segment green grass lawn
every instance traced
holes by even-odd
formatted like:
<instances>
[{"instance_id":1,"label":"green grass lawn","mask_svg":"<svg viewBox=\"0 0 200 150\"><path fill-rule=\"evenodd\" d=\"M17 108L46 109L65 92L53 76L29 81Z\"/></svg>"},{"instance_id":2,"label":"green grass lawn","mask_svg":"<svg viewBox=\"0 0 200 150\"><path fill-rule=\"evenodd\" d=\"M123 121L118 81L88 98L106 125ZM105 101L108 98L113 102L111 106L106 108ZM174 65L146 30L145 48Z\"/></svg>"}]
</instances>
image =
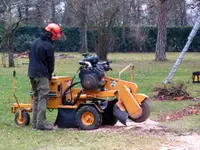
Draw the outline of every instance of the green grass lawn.
<instances>
[{"instance_id":1,"label":"green grass lawn","mask_svg":"<svg viewBox=\"0 0 200 150\"><path fill-rule=\"evenodd\" d=\"M140 135L134 136L129 133L111 131L105 132L81 131L73 129L61 129L51 132L32 131L30 125L23 128L16 127L14 120L14 116L10 111L10 103L15 101L13 97L12 84L12 73L15 69L17 73L17 96L20 102L29 103L29 80L27 74L27 65L28 59L15 59L16 68L4 68L0 63L0 136L0 149L5 150L15 150L22 149L20 150L57 149L70 149L84 150L107 149L139 149L141 143L145 143L143 149L150 149L156 144L159 148L160 142L165 141L164 137L152 136L150 141L148 137ZM159 113L168 113L172 111L180 110L198 102L190 101L183 101L179 102L171 101L152 101L151 98L153 95L152 89L157 86L161 86L179 55L179 53L167 53L167 61L159 62L154 61L154 53L110 53L107 58L113 61L111 65L114 70L106 73L113 77L118 77L118 72L126 66L131 63L135 65L134 76L134 81L138 86L138 92L143 93L150 96L150 100L151 114L150 119L155 119ZM172 82L183 81L187 84L187 91L194 97L200 97L200 84L192 84L192 72L196 71L200 71L200 53L187 53L182 63L178 69L172 81ZM72 58L60 59L56 59L56 63L55 74L59 76L73 76L79 66L78 61L83 57L77 53L66 53L69 55L74 57ZM175 129L191 130L200 128L200 115L189 116L180 120L162 123L162 124ZM47 111L47 116L48 120L52 121L56 118L56 110L52 112ZM130 71L128 71L121 76L125 80L130 80Z\"/></svg>"}]
</instances>

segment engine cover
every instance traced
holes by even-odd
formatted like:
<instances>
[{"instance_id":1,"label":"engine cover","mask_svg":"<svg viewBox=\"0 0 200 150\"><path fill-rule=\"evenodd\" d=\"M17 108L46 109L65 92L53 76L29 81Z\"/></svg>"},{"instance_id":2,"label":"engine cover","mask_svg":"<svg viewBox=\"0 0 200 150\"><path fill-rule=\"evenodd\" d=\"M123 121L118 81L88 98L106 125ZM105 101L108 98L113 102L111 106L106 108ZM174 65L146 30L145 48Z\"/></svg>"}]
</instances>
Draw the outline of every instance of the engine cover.
<instances>
[{"instance_id":1,"label":"engine cover","mask_svg":"<svg viewBox=\"0 0 200 150\"><path fill-rule=\"evenodd\" d=\"M82 87L86 90L96 90L102 87L102 81L104 74L104 72L99 70L95 68L91 68L93 69L84 69L80 71L79 78L80 78Z\"/></svg>"}]
</instances>

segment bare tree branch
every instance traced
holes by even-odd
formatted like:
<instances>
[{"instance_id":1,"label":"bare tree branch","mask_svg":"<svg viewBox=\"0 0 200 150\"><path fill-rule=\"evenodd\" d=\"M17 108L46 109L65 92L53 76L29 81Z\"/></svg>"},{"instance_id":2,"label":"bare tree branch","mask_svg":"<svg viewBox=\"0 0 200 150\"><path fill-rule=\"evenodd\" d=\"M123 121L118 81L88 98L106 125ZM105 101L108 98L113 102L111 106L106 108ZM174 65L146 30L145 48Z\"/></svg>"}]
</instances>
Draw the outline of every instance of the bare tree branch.
<instances>
[{"instance_id":1,"label":"bare tree branch","mask_svg":"<svg viewBox=\"0 0 200 150\"><path fill-rule=\"evenodd\" d=\"M18 21L16 23L12 24L12 31L14 32L17 28L18 27L21 20L22 20L22 16L21 9L18 5L18 10L19 16Z\"/></svg>"},{"instance_id":2,"label":"bare tree branch","mask_svg":"<svg viewBox=\"0 0 200 150\"><path fill-rule=\"evenodd\" d=\"M3 4L7 9L8 7L8 3L7 5L6 0L2 0Z\"/></svg>"}]
</instances>

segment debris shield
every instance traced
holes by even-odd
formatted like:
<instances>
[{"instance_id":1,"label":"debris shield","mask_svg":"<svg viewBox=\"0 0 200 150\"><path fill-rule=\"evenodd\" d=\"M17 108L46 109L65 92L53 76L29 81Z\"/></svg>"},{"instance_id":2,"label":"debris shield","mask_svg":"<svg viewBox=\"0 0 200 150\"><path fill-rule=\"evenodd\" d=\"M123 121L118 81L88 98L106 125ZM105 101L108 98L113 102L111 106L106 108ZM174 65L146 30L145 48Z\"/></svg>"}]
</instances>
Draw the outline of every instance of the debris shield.
<instances>
[{"instance_id":1,"label":"debris shield","mask_svg":"<svg viewBox=\"0 0 200 150\"><path fill-rule=\"evenodd\" d=\"M116 103L113 108L113 114L122 124L126 125L126 122L128 118L128 113L125 111L121 111L119 107L118 107Z\"/></svg>"},{"instance_id":2,"label":"debris shield","mask_svg":"<svg viewBox=\"0 0 200 150\"><path fill-rule=\"evenodd\" d=\"M76 110L74 109L68 109L62 108L58 108L58 113L55 123L56 126L57 124L58 128L77 128L78 126L76 124Z\"/></svg>"}]
</instances>

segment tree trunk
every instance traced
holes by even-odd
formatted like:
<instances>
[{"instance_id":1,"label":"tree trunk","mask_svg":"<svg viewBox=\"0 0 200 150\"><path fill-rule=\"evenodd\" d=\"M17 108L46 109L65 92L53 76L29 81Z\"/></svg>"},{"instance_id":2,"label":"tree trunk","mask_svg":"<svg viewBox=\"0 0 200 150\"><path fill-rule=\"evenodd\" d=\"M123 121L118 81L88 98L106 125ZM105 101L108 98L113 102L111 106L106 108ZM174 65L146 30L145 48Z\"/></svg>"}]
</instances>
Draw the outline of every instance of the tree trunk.
<instances>
[{"instance_id":1,"label":"tree trunk","mask_svg":"<svg viewBox=\"0 0 200 150\"><path fill-rule=\"evenodd\" d=\"M186 4L185 0L183 0L181 3L181 26L186 26L187 24L187 17L186 8Z\"/></svg>"},{"instance_id":2,"label":"tree trunk","mask_svg":"<svg viewBox=\"0 0 200 150\"><path fill-rule=\"evenodd\" d=\"M108 53L107 46L107 42L109 42L105 39L107 39L106 34L105 32L100 32L100 34L98 40L98 44L96 52L100 59L101 60L107 60L107 54Z\"/></svg>"},{"instance_id":3,"label":"tree trunk","mask_svg":"<svg viewBox=\"0 0 200 150\"><path fill-rule=\"evenodd\" d=\"M14 58L14 56L12 52L9 52L8 56L9 66L10 67L15 67Z\"/></svg>"},{"instance_id":4,"label":"tree trunk","mask_svg":"<svg viewBox=\"0 0 200 150\"><path fill-rule=\"evenodd\" d=\"M38 25L44 25L44 20L42 15L42 11L41 8L42 10L41 6L37 5L36 4L37 16L36 21Z\"/></svg>"},{"instance_id":5,"label":"tree trunk","mask_svg":"<svg viewBox=\"0 0 200 150\"><path fill-rule=\"evenodd\" d=\"M28 23L29 13L29 0L26 0L25 3L25 23Z\"/></svg>"},{"instance_id":6,"label":"tree trunk","mask_svg":"<svg viewBox=\"0 0 200 150\"><path fill-rule=\"evenodd\" d=\"M122 46L124 52L125 50L126 52L126 44L125 40L126 34L125 29L126 31L125 23L123 21L122 28L122 44L123 48Z\"/></svg>"},{"instance_id":7,"label":"tree trunk","mask_svg":"<svg viewBox=\"0 0 200 150\"><path fill-rule=\"evenodd\" d=\"M51 9L51 22L56 22L56 15L55 4L54 0L51 0L51 7L50 5Z\"/></svg>"},{"instance_id":8,"label":"tree trunk","mask_svg":"<svg viewBox=\"0 0 200 150\"><path fill-rule=\"evenodd\" d=\"M166 48L167 40L166 42L167 37L166 34L167 36L166 20L166 12L165 1L167 0L160 0L159 8L158 25L157 41L156 46L155 56L155 60L160 61L166 60Z\"/></svg>"},{"instance_id":9,"label":"tree trunk","mask_svg":"<svg viewBox=\"0 0 200 150\"><path fill-rule=\"evenodd\" d=\"M88 27L87 22L88 24L88 17L87 19L88 13L88 8L89 10L88 6L89 6L87 2L88 1L84 1L82 2L81 3L80 10L82 14L80 17L81 17L80 19L80 23L81 27L80 25L81 31L81 41L82 43L81 48L81 52L84 53L88 52L87 36L87 31Z\"/></svg>"},{"instance_id":10,"label":"tree trunk","mask_svg":"<svg viewBox=\"0 0 200 150\"><path fill-rule=\"evenodd\" d=\"M4 36L4 40L5 44L4 47L7 53L8 53L8 57L9 67L15 67L14 60L12 45L12 38L13 32L11 26L12 25L8 25L5 27Z\"/></svg>"},{"instance_id":11,"label":"tree trunk","mask_svg":"<svg viewBox=\"0 0 200 150\"><path fill-rule=\"evenodd\" d=\"M122 15L122 22L123 20L122 25L122 39L123 51L125 51L126 44L125 46L126 43L125 41L126 33L126 29L128 14L128 12L126 6L127 8L126 2L127 4L126 0L123 0Z\"/></svg>"},{"instance_id":12,"label":"tree trunk","mask_svg":"<svg viewBox=\"0 0 200 150\"><path fill-rule=\"evenodd\" d=\"M7 45L8 43L7 47L8 57L9 67L15 67L14 59L13 50L11 45L13 45L10 43L13 43L9 40L13 37L8 37L8 41Z\"/></svg>"},{"instance_id":13,"label":"tree trunk","mask_svg":"<svg viewBox=\"0 0 200 150\"><path fill-rule=\"evenodd\" d=\"M4 35L5 39L5 46L6 50L8 53L8 57L9 67L15 67L14 60L13 52L12 45L12 29L10 32L9 28L10 29L9 27L8 30L5 30L5 37Z\"/></svg>"},{"instance_id":14,"label":"tree trunk","mask_svg":"<svg viewBox=\"0 0 200 150\"><path fill-rule=\"evenodd\" d=\"M69 16L69 4L67 0L65 1L64 10L64 11L62 19L62 24L69 25L71 24L71 20Z\"/></svg>"},{"instance_id":15,"label":"tree trunk","mask_svg":"<svg viewBox=\"0 0 200 150\"><path fill-rule=\"evenodd\" d=\"M6 67L6 59L5 52L3 52L2 59L2 64L5 69Z\"/></svg>"},{"instance_id":16,"label":"tree trunk","mask_svg":"<svg viewBox=\"0 0 200 150\"><path fill-rule=\"evenodd\" d=\"M104 26L100 27L98 32L100 33L98 37L98 44L96 50L97 55L99 56L100 60L107 60L107 55L109 51L113 47L114 39L112 33L112 25L107 27L103 25Z\"/></svg>"},{"instance_id":17,"label":"tree trunk","mask_svg":"<svg viewBox=\"0 0 200 150\"><path fill-rule=\"evenodd\" d=\"M117 6L115 9L114 7L114 11L110 14L109 18L106 19L107 16L104 17L103 21L99 26L98 30L99 34L98 39L98 43L96 51L98 56L99 56L101 60L107 60L107 55L109 51L113 46L114 40L112 30L115 20L115 17L119 9L118 8Z\"/></svg>"},{"instance_id":18,"label":"tree trunk","mask_svg":"<svg viewBox=\"0 0 200 150\"><path fill-rule=\"evenodd\" d=\"M88 51L87 37L87 24L85 21L84 24L81 28L81 39L82 43L81 50L82 53L87 53Z\"/></svg>"},{"instance_id":19,"label":"tree trunk","mask_svg":"<svg viewBox=\"0 0 200 150\"><path fill-rule=\"evenodd\" d=\"M140 7L140 2L138 1L136 1L136 13L135 24L138 25L140 24L140 19L141 13L140 9L141 5Z\"/></svg>"}]
</instances>

